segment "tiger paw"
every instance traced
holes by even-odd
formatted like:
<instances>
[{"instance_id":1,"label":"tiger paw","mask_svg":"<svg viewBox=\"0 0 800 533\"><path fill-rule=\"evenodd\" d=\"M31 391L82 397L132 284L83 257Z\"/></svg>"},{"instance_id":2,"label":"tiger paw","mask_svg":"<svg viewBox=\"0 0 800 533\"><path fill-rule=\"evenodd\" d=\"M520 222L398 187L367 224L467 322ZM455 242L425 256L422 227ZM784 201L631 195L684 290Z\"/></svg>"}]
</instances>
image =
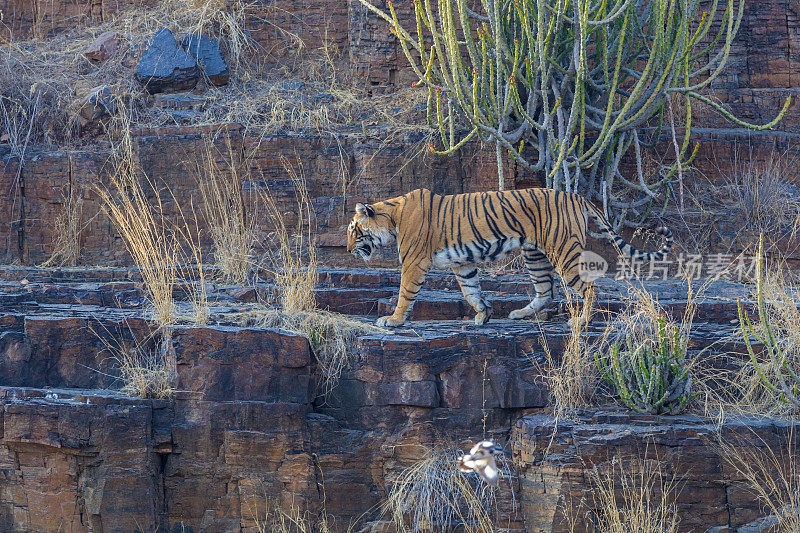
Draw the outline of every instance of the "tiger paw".
<instances>
[{"instance_id":1,"label":"tiger paw","mask_svg":"<svg viewBox=\"0 0 800 533\"><path fill-rule=\"evenodd\" d=\"M548 314L546 310L542 310L534 311L527 308L521 308L523 309L514 310L509 313L508 318L512 320L520 320L530 318L540 321L548 320Z\"/></svg>"},{"instance_id":2,"label":"tiger paw","mask_svg":"<svg viewBox=\"0 0 800 533\"><path fill-rule=\"evenodd\" d=\"M396 327L400 326L404 324L404 320L399 320L395 319L391 316L386 316L380 317L376 322L377 327Z\"/></svg>"},{"instance_id":3,"label":"tiger paw","mask_svg":"<svg viewBox=\"0 0 800 533\"><path fill-rule=\"evenodd\" d=\"M523 308L521 309L514 310L509 313L508 318L514 320L518 320L523 319L531 315L533 313L527 312L527 308Z\"/></svg>"},{"instance_id":4,"label":"tiger paw","mask_svg":"<svg viewBox=\"0 0 800 533\"><path fill-rule=\"evenodd\" d=\"M478 312L476 315L474 320L476 325L482 325L488 322L492 314L492 307L486 304L484 311Z\"/></svg>"}]
</instances>

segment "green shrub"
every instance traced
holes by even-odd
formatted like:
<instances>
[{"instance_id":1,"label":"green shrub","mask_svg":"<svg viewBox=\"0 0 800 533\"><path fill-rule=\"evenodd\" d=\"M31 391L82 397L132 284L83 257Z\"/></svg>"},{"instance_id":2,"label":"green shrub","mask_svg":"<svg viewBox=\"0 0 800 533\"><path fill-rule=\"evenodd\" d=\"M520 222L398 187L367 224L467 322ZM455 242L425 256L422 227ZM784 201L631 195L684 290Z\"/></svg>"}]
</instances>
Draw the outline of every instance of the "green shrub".
<instances>
[{"instance_id":1,"label":"green shrub","mask_svg":"<svg viewBox=\"0 0 800 533\"><path fill-rule=\"evenodd\" d=\"M781 401L791 405L795 409L800 409L800 351L797 344L800 339L800 311L797 306L797 288L788 286L781 274L768 275L764 270L763 233L760 239L756 270L756 303L758 315L758 321L755 325L739 300L738 310L742 334L750 358L750 362L755 370L761 384ZM764 347L762 354L757 356L752 344L753 338Z\"/></svg>"},{"instance_id":2,"label":"green shrub","mask_svg":"<svg viewBox=\"0 0 800 533\"><path fill-rule=\"evenodd\" d=\"M614 388L616 393L627 407L639 412L653 414L679 414L692 398L691 389L692 381L689 368L685 363L686 359L688 337L682 334L681 329L667 323L665 316L661 315L657 318L656 339L635 340L630 334L623 343L615 342L605 354L600 353L596 354L596 361L603 379Z\"/></svg>"}]
</instances>

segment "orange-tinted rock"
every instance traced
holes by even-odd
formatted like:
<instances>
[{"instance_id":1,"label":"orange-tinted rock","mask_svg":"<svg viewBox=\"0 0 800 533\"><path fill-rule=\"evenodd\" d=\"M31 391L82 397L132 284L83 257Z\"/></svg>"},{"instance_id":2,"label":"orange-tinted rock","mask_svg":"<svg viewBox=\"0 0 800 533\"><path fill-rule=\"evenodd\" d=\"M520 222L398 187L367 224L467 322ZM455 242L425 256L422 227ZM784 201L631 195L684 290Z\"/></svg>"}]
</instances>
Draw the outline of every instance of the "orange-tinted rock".
<instances>
[{"instance_id":1,"label":"orange-tinted rock","mask_svg":"<svg viewBox=\"0 0 800 533\"><path fill-rule=\"evenodd\" d=\"M592 501L592 494L596 489L591 480L590 469L596 465L602 468L612 459L625 461L630 474L638 476L637 466L644 459L656 459L665 482L672 479L680 480L676 486L676 504L680 531L705 530L715 526L740 527L764 515L752 492L740 488L745 482L719 453L719 437L736 446L752 447L753 439L763 438L759 445L767 445L776 450L787 450L787 439L794 438L794 447L799 444L790 424L766 418L734 419L724 422L720 428L715 422L695 416L659 417L631 414L623 409L588 410L569 420L543 415L523 416L514 426L512 439L523 488L521 500L528 529L558 532L570 531L563 518L565 509L570 513L570 505ZM586 511L577 510L578 531L586 527Z\"/></svg>"},{"instance_id":2,"label":"orange-tinted rock","mask_svg":"<svg viewBox=\"0 0 800 533\"><path fill-rule=\"evenodd\" d=\"M107 60L114 56L118 51L120 47L122 36L117 32L112 30L103 33L93 42L88 46L84 53L87 58L97 62L102 62Z\"/></svg>"}]
</instances>

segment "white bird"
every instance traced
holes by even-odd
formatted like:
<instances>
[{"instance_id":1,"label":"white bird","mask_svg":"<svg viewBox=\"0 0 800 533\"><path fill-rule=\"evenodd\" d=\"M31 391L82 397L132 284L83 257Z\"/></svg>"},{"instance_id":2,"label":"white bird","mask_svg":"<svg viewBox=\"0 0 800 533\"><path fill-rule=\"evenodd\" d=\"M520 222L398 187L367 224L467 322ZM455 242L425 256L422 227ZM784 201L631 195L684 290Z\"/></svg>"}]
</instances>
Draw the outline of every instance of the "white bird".
<instances>
[{"instance_id":1,"label":"white bird","mask_svg":"<svg viewBox=\"0 0 800 533\"><path fill-rule=\"evenodd\" d=\"M498 486L499 470L495 461L494 454L497 453L510 454L506 450L490 441L481 441L472 448L469 454L460 456L458 466L462 472L475 472L487 483L493 487Z\"/></svg>"}]
</instances>

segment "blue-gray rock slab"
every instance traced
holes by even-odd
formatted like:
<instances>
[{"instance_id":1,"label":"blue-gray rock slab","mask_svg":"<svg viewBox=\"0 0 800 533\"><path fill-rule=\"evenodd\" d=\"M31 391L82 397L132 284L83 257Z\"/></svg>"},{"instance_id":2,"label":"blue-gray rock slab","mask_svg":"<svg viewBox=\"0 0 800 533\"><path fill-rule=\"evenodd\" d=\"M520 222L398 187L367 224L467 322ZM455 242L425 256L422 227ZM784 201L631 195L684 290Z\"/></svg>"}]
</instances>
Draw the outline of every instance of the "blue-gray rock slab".
<instances>
[{"instance_id":1,"label":"blue-gray rock slab","mask_svg":"<svg viewBox=\"0 0 800 533\"><path fill-rule=\"evenodd\" d=\"M202 70L203 73L210 82L217 86L221 86L228 83L230 75L228 66L224 58L217 40L206 36L202 34L190 33L185 36L182 41L182 45L188 54L193 57Z\"/></svg>"},{"instance_id":2,"label":"blue-gray rock slab","mask_svg":"<svg viewBox=\"0 0 800 533\"><path fill-rule=\"evenodd\" d=\"M150 44L137 65L136 76L137 80L144 85L149 93L157 93L167 91L175 91L192 89L199 79L201 72L194 57L181 48L171 31L166 28L161 28L154 36Z\"/></svg>"}]
</instances>

